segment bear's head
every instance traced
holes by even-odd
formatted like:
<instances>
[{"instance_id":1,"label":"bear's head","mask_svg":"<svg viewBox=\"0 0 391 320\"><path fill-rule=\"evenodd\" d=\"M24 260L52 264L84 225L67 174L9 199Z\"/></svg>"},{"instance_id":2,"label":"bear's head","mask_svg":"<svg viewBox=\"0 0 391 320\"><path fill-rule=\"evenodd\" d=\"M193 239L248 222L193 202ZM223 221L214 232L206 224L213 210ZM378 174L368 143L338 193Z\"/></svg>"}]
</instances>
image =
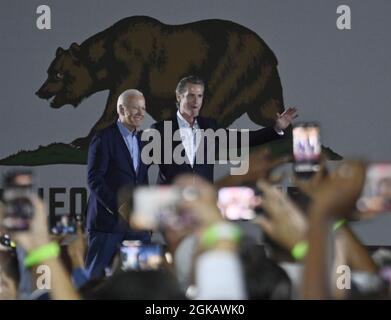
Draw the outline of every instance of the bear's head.
<instances>
[{"instance_id":1,"label":"bear's head","mask_svg":"<svg viewBox=\"0 0 391 320\"><path fill-rule=\"evenodd\" d=\"M51 100L50 105L53 108L59 108L67 104L73 105L75 107L85 98L93 93L94 82L92 73L88 69L86 65L81 57L79 44L73 43L67 51L59 47L56 52L56 56L54 60L47 71L48 77L41 87L36 93L37 96L43 99Z\"/></svg>"}]
</instances>

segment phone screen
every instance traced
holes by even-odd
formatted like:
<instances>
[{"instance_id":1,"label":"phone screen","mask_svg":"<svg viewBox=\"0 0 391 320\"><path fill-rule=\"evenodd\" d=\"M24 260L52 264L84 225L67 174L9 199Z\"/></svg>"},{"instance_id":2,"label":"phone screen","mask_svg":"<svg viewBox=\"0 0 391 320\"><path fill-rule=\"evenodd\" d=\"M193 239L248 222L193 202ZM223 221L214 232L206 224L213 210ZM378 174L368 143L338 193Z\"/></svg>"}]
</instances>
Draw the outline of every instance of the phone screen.
<instances>
[{"instance_id":1,"label":"phone screen","mask_svg":"<svg viewBox=\"0 0 391 320\"><path fill-rule=\"evenodd\" d=\"M24 231L29 229L30 223L34 213L34 207L31 200L33 183L32 173L29 171L20 171L16 172L12 172L5 175L3 184L4 186L3 198L4 204L4 215L2 223L4 228L10 231Z\"/></svg>"},{"instance_id":2,"label":"phone screen","mask_svg":"<svg viewBox=\"0 0 391 320\"><path fill-rule=\"evenodd\" d=\"M163 251L160 245L155 245L151 244L147 245L139 244L123 244L120 249L121 262L123 270L134 270L138 271L153 270L158 270L162 266L163 260Z\"/></svg>"},{"instance_id":3,"label":"phone screen","mask_svg":"<svg viewBox=\"0 0 391 320\"><path fill-rule=\"evenodd\" d=\"M257 209L261 204L261 196L255 192L255 190L249 187L227 187L225 188L221 188L218 192L218 206L221 212L223 217L229 220L250 220L255 218Z\"/></svg>"},{"instance_id":4,"label":"phone screen","mask_svg":"<svg viewBox=\"0 0 391 320\"><path fill-rule=\"evenodd\" d=\"M312 173L319 170L320 168L319 164L321 155L321 151L320 130L319 125L315 123L302 123L296 124L293 128L293 145L294 165L294 169L295 173Z\"/></svg>"},{"instance_id":5,"label":"phone screen","mask_svg":"<svg viewBox=\"0 0 391 320\"><path fill-rule=\"evenodd\" d=\"M134 193L134 210L132 216L132 222L136 227L140 229L153 230L157 228L162 220L167 219L171 216L175 216L177 211L177 205L181 198L181 193L178 188L166 186L159 186L157 187L141 187L136 189Z\"/></svg>"},{"instance_id":6,"label":"phone screen","mask_svg":"<svg viewBox=\"0 0 391 320\"><path fill-rule=\"evenodd\" d=\"M2 246L8 249L15 249L16 247L16 243L12 240L8 234L2 234L4 235L0 235L0 252L1 250L1 246Z\"/></svg>"},{"instance_id":7,"label":"phone screen","mask_svg":"<svg viewBox=\"0 0 391 320\"><path fill-rule=\"evenodd\" d=\"M49 223L50 233L56 235L76 234L76 220L69 214L60 214L58 215L51 215L49 218Z\"/></svg>"},{"instance_id":8,"label":"phone screen","mask_svg":"<svg viewBox=\"0 0 391 320\"><path fill-rule=\"evenodd\" d=\"M362 193L357 203L357 209L362 212L376 213L387 212L391 212L391 163L376 163L368 165L366 172L366 176L364 185Z\"/></svg>"}]
</instances>

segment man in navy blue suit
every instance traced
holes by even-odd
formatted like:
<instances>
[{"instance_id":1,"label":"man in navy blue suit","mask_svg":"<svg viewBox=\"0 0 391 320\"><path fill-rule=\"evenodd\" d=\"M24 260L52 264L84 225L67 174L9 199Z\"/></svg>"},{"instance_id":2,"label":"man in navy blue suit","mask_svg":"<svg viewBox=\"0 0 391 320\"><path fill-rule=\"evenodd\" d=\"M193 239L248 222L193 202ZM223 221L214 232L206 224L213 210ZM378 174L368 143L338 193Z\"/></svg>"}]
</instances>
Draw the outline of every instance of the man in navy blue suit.
<instances>
[{"instance_id":1,"label":"man in navy blue suit","mask_svg":"<svg viewBox=\"0 0 391 320\"><path fill-rule=\"evenodd\" d=\"M89 278L98 278L104 275L104 270L110 263L120 244L124 240L140 240L146 242L150 242L150 231L132 231L129 227L124 206L118 203L118 192L123 188L133 188L140 185L148 185L148 168L141 160L141 152L143 145L140 138L141 133L138 129L143 121L146 110L144 95L139 91L132 88L123 92L118 98L117 105L118 121L96 134L91 141L88 153L88 184L90 191L90 196L88 200L87 210L88 249L86 257L86 269Z\"/></svg>"},{"instance_id":2,"label":"man in navy blue suit","mask_svg":"<svg viewBox=\"0 0 391 320\"><path fill-rule=\"evenodd\" d=\"M176 89L177 106L178 110L175 116L168 120L155 123L151 128L156 130L161 137L158 184L171 184L177 176L185 173L196 174L201 176L213 183L214 171L214 163L207 161L208 152L215 154L219 154L219 148L222 147L217 140L214 150L210 150L210 146L202 135L200 131L210 129L215 132L220 129L226 130L228 139L229 139L228 130L219 126L216 119L199 116L203 103L205 87L203 80L195 76L189 76L180 80ZM277 114L277 118L273 127L268 127L257 130L249 131L249 137L248 146L254 146L263 144L273 140L279 139L284 136L284 131L291 123L293 119L297 117L297 108L289 108L281 114ZM182 158L186 158L186 162L178 163L175 158L167 162L165 157L166 153L175 155L178 148L185 154ZM235 148L240 149L241 134L238 130L238 143ZM175 132L179 132L180 139L173 138ZM202 147L201 160L198 153Z\"/></svg>"}]
</instances>

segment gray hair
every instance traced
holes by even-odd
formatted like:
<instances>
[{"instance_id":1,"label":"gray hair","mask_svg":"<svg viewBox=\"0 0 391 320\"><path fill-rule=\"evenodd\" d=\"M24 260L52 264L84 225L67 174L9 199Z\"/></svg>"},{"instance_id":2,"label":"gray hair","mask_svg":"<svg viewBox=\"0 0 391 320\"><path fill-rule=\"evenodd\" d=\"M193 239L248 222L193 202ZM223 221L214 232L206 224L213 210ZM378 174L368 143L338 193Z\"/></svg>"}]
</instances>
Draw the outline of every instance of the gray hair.
<instances>
[{"instance_id":1,"label":"gray hair","mask_svg":"<svg viewBox=\"0 0 391 320\"><path fill-rule=\"evenodd\" d=\"M136 89L128 89L121 93L117 101L117 111L119 114L119 107L123 105L124 101L131 97L144 97L143 93L140 91Z\"/></svg>"}]
</instances>

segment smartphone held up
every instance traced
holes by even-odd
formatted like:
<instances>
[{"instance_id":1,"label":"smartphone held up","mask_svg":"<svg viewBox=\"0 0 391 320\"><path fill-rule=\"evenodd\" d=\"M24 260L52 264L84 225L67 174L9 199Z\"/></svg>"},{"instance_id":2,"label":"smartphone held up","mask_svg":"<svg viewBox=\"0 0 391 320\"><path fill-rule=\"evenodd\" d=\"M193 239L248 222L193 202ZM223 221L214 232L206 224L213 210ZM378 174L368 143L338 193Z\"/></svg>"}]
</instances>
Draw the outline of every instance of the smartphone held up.
<instances>
[{"instance_id":1,"label":"smartphone held up","mask_svg":"<svg viewBox=\"0 0 391 320\"><path fill-rule=\"evenodd\" d=\"M218 201L217 205L220 210L223 217L228 220L250 220L254 219L259 212L262 200L261 195L254 189L250 187L240 186L242 187L229 187L221 188L218 192Z\"/></svg>"},{"instance_id":2,"label":"smartphone held up","mask_svg":"<svg viewBox=\"0 0 391 320\"><path fill-rule=\"evenodd\" d=\"M305 123L298 123L293 126L293 153L294 159L293 170L298 177L304 179L309 178L316 172L320 170L321 150L320 128L318 123L314 122L307 122Z\"/></svg>"},{"instance_id":3,"label":"smartphone held up","mask_svg":"<svg viewBox=\"0 0 391 320\"><path fill-rule=\"evenodd\" d=\"M121 267L122 270L144 271L153 270L159 270L163 263L164 259L163 250L161 246L156 244L142 244L135 241L124 241L120 247Z\"/></svg>"},{"instance_id":4,"label":"smartphone held up","mask_svg":"<svg viewBox=\"0 0 391 320\"><path fill-rule=\"evenodd\" d=\"M3 191L4 213L2 224L5 229L9 231L24 231L29 230L31 220L34 214L34 206L32 201L33 191L33 176L31 171L15 171L5 174L3 180Z\"/></svg>"},{"instance_id":5,"label":"smartphone held up","mask_svg":"<svg viewBox=\"0 0 391 320\"><path fill-rule=\"evenodd\" d=\"M77 228L76 218L69 214L60 214L56 215L50 214L49 217L49 232L54 235L59 235L76 234Z\"/></svg>"},{"instance_id":6,"label":"smartphone held up","mask_svg":"<svg viewBox=\"0 0 391 320\"><path fill-rule=\"evenodd\" d=\"M197 196L197 191L190 187L184 188L180 188L173 186L154 186L152 187L140 187L135 190L133 197L133 212L131 217L132 225L139 229L150 230L156 230L163 224L176 228L189 228L193 226L197 223L193 215L189 212L182 210L181 205L182 201L196 200Z\"/></svg>"},{"instance_id":7,"label":"smartphone held up","mask_svg":"<svg viewBox=\"0 0 391 320\"><path fill-rule=\"evenodd\" d=\"M366 175L364 185L361 195L357 202L357 209L361 212L371 213L373 214L391 212L391 163L372 163L367 166Z\"/></svg>"}]
</instances>

